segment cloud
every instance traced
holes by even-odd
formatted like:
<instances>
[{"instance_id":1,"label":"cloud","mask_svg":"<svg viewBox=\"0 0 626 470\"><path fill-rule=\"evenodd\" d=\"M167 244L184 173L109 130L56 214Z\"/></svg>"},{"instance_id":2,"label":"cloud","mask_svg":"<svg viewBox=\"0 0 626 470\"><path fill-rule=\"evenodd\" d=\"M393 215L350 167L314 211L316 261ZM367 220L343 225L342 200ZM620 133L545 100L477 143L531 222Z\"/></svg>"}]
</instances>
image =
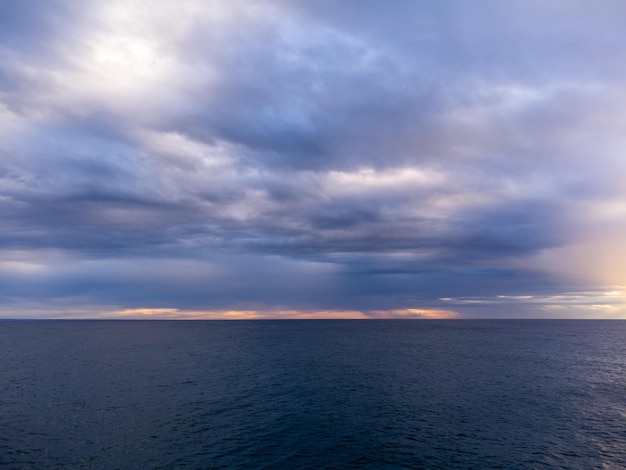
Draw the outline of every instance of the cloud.
<instances>
[{"instance_id":1,"label":"cloud","mask_svg":"<svg viewBox=\"0 0 626 470\"><path fill-rule=\"evenodd\" d=\"M399 2L392 8L369 2L187 2L95 1L88 7L58 0L0 6L0 215L0 300L17 309L33 301L103 306L102 311L146 308L166 312L297 312L426 312L446 310L441 298L507 298L518 316L526 315L515 296L553 295L623 285L624 273L616 255L626 227L622 210L625 82L619 3L606 0L591 8L587 3L491 2Z\"/></svg>"}]
</instances>

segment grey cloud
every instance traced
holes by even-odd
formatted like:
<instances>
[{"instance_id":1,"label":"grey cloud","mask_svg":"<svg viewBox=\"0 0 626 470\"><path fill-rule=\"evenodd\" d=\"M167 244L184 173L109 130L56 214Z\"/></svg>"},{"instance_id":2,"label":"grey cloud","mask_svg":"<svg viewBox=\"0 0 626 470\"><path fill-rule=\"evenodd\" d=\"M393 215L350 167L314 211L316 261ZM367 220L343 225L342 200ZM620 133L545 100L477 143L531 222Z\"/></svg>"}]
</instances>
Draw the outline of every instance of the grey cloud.
<instances>
[{"instance_id":1,"label":"grey cloud","mask_svg":"<svg viewBox=\"0 0 626 470\"><path fill-rule=\"evenodd\" d=\"M587 3L500 2L399 2L392 7L375 2L275 2L248 7L245 3L200 5L198 16L169 18L163 4L137 10L133 29L64 2L1 4L0 17L12 26L0 32L0 138L0 251L56 249L71 255L74 271L25 279L5 271L4 296L90 298L106 303L229 307L229 303L359 308L411 307L411 301L441 308L438 298L566 288L570 281L535 270L516 268L514 262L569 243L572 213L578 205L619 199L619 125L611 124L621 105L624 54L618 17L624 7L607 1L592 9ZM101 63L93 59L99 39L121 32L126 33L105 47ZM176 281L192 259L198 260L197 280ZM208 267L213 262L223 271L211 285ZM312 273L300 268L308 262L326 267ZM130 8L140 4L120 2L110 8ZM147 74L135 73L141 66L152 67Z\"/></svg>"},{"instance_id":2,"label":"grey cloud","mask_svg":"<svg viewBox=\"0 0 626 470\"><path fill-rule=\"evenodd\" d=\"M1 49L13 51L21 51L26 54L33 54L41 58L53 52L51 41L55 41L61 36L72 30L82 11L82 7L66 0L51 0L44 6L36 0L30 0L16 1L8 0L0 3L0 36L3 45Z\"/></svg>"}]
</instances>

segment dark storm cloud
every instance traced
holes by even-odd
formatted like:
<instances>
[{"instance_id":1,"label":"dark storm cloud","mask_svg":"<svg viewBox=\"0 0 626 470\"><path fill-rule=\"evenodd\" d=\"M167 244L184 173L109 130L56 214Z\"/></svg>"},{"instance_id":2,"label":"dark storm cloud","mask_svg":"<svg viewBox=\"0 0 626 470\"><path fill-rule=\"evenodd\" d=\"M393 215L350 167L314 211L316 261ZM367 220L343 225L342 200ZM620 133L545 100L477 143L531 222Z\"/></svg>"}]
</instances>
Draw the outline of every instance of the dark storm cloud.
<instances>
[{"instance_id":1,"label":"dark storm cloud","mask_svg":"<svg viewBox=\"0 0 626 470\"><path fill-rule=\"evenodd\" d=\"M393 7L379 2L183 2L179 7L157 2L93 2L81 9L72 2L8 2L0 4L0 257L1 298L12 305L35 300L141 308L246 308L267 307L376 310L420 307L441 308L441 298L541 295L582 288L579 280L567 277L542 256L577 244L584 227L613 223L610 234L621 233L620 213L615 208L623 196L621 151L623 147L624 55L620 2L603 1L593 7L583 2L396 2ZM600 235L585 232L586 241ZM470 304L452 303L461 310Z\"/></svg>"}]
</instances>

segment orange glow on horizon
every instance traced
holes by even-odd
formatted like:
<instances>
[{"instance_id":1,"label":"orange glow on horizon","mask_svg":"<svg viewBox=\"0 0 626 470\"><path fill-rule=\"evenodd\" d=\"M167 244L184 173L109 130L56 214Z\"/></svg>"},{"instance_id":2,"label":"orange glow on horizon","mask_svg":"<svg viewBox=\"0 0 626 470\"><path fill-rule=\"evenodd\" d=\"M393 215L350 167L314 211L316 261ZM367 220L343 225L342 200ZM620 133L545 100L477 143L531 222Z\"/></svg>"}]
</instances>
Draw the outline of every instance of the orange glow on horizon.
<instances>
[{"instance_id":1,"label":"orange glow on horizon","mask_svg":"<svg viewBox=\"0 0 626 470\"><path fill-rule=\"evenodd\" d=\"M112 312L101 317L132 319L169 319L192 320L239 320L310 319L397 319L401 318L408 319L446 319L461 318L457 312L447 310L407 309L380 310L367 312L354 310L228 310L187 310L172 308L141 308L137 309L125 309Z\"/></svg>"}]
</instances>

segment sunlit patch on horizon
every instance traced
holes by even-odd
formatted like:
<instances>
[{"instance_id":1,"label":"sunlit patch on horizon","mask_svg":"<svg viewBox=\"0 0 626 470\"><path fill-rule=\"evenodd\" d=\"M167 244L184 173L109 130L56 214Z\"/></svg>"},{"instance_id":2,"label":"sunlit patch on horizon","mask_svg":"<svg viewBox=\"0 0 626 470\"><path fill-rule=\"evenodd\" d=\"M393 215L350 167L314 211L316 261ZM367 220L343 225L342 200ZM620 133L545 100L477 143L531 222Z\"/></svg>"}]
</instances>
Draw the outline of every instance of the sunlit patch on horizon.
<instances>
[{"instance_id":1,"label":"sunlit patch on horizon","mask_svg":"<svg viewBox=\"0 0 626 470\"><path fill-rule=\"evenodd\" d=\"M461 315L457 312L449 310L427 309L418 309L410 308L408 309L398 309L378 311L371 312L369 316L376 318L400 318L431 319L456 319L461 318Z\"/></svg>"},{"instance_id":2,"label":"sunlit patch on horizon","mask_svg":"<svg viewBox=\"0 0 626 470\"><path fill-rule=\"evenodd\" d=\"M323 311L274 310L191 310L172 308L167 309L153 308L146 308L142 309L127 309L116 311L111 313L112 316L118 318L137 318L203 320L257 320L280 319L361 319L366 318L362 312L337 310Z\"/></svg>"},{"instance_id":3,"label":"sunlit patch on horizon","mask_svg":"<svg viewBox=\"0 0 626 470\"><path fill-rule=\"evenodd\" d=\"M368 311L348 310L299 310L285 309L263 310L192 310L173 308L138 308L134 309L126 309L103 313L104 316L114 318L154 319L217 320L264 320L297 319L305 320L312 319L456 319L461 317L459 313L449 310L425 309L399 309Z\"/></svg>"}]
</instances>

